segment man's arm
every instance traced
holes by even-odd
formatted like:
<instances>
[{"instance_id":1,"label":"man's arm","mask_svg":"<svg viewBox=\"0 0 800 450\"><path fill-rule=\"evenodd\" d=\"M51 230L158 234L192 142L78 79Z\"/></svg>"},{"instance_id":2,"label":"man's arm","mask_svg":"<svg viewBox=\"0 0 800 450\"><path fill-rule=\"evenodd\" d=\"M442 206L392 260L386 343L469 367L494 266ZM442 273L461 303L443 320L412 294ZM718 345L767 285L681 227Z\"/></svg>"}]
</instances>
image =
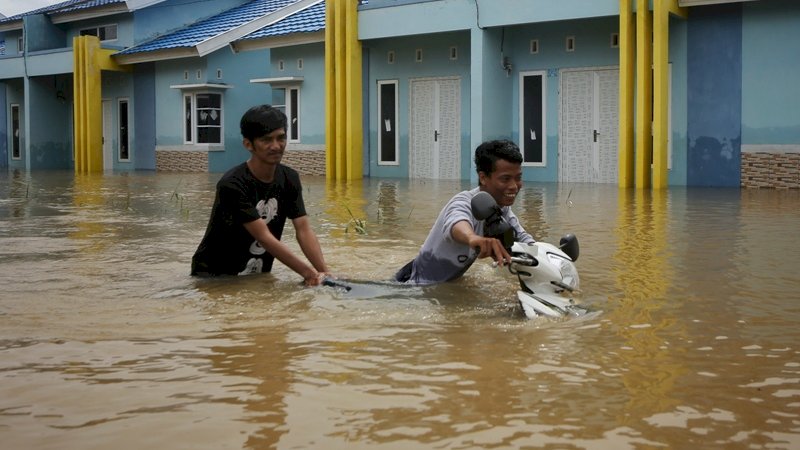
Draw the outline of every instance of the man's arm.
<instances>
[{"instance_id":1,"label":"man's arm","mask_svg":"<svg viewBox=\"0 0 800 450\"><path fill-rule=\"evenodd\" d=\"M259 218L244 224L245 229L259 242L264 249L284 264L304 278L306 285L315 286L321 283L321 277L319 272L313 267L307 264L298 257L283 243L274 237L263 220Z\"/></svg>"},{"instance_id":2,"label":"man's arm","mask_svg":"<svg viewBox=\"0 0 800 450\"><path fill-rule=\"evenodd\" d=\"M520 222L518 218L509 208L507 214L506 221L511 225L514 230L515 234L515 241L526 243L532 243L536 241L523 227Z\"/></svg>"},{"instance_id":3,"label":"man's arm","mask_svg":"<svg viewBox=\"0 0 800 450\"><path fill-rule=\"evenodd\" d=\"M491 257L501 266L510 261L510 256L498 239L480 236L475 233L469 221L463 220L453 225L451 232L453 239L458 242L467 245L471 248L474 248L479 251L478 258Z\"/></svg>"},{"instance_id":4,"label":"man's arm","mask_svg":"<svg viewBox=\"0 0 800 450\"><path fill-rule=\"evenodd\" d=\"M306 257L317 271L321 273L328 273L328 269L324 259L320 244L316 235L312 229L307 215L305 215L291 220L295 229L296 238L301 249Z\"/></svg>"}]
</instances>

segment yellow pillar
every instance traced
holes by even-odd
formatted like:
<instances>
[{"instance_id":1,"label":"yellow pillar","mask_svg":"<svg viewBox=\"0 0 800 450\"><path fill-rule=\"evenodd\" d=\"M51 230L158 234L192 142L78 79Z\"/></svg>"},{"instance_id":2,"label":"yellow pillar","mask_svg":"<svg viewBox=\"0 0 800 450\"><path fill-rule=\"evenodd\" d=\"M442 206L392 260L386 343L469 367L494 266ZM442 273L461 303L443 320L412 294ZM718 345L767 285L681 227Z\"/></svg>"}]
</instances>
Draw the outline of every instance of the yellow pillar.
<instances>
[{"instance_id":1,"label":"yellow pillar","mask_svg":"<svg viewBox=\"0 0 800 450\"><path fill-rule=\"evenodd\" d=\"M357 1L351 0L347 8L346 43L346 92L344 97L348 99L346 119L346 127L349 144L346 168L346 180L362 179L363 150L362 93L362 49L358 37L357 14Z\"/></svg>"},{"instance_id":2,"label":"yellow pillar","mask_svg":"<svg viewBox=\"0 0 800 450\"><path fill-rule=\"evenodd\" d=\"M653 23L653 88L654 92L653 131L653 189L665 189L668 185L668 145L669 83L668 57L669 25L669 12L667 6L667 0L654 0Z\"/></svg>"},{"instance_id":3,"label":"yellow pillar","mask_svg":"<svg viewBox=\"0 0 800 450\"><path fill-rule=\"evenodd\" d=\"M91 36L82 36L73 38L74 68L74 146L75 172L80 173L98 172L103 170L102 138L101 89L101 72L95 61L94 55L100 46L98 38Z\"/></svg>"},{"instance_id":4,"label":"yellow pillar","mask_svg":"<svg viewBox=\"0 0 800 450\"><path fill-rule=\"evenodd\" d=\"M332 25L334 33L334 50L331 69L327 75L334 75L334 86L331 111L334 116L335 124L335 128L333 132L333 149L335 169L333 175L333 180L340 180L344 179L345 145L345 132L344 128L345 112L345 105L344 90L343 86L345 77L342 56L344 52L344 13L341 0L334 0L333 3L334 12L333 17L334 21Z\"/></svg>"},{"instance_id":5,"label":"yellow pillar","mask_svg":"<svg viewBox=\"0 0 800 450\"><path fill-rule=\"evenodd\" d=\"M626 188L632 187L634 180L634 113L635 63L636 38L635 31L635 17L633 13L631 0L620 0L619 38L620 46L619 105L619 137L618 166L619 187Z\"/></svg>"},{"instance_id":6,"label":"yellow pillar","mask_svg":"<svg viewBox=\"0 0 800 450\"><path fill-rule=\"evenodd\" d=\"M649 0L636 0L636 24L637 28L636 65L636 115L635 138L636 144L635 167L635 174L636 188L649 188L651 184L651 162L652 136L651 132L652 108L652 73L651 64L652 58L651 53L652 45L651 41L652 19L649 8Z\"/></svg>"},{"instance_id":7,"label":"yellow pillar","mask_svg":"<svg viewBox=\"0 0 800 450\"><path fill-rule=\"evenodd\" d=\"M99 39L94 36L80 36L73 39L74 80L73 85L74 103L73 107L74 117L74 150L75 172L81 173L99 172L103 170L103 154L102 150L103 142L101 71L106 70L127 71L131 70L121 67L112 60L111 56L115 51L101 48Z\"/></svg>"},{"instance_id":8,"label":"yellow pillar","mask_svg":"<svg viewBox=\"0 0 800 450\"><path fill-rule=\"evenodd\" d=\"M335 123L334 105L332 101L336 98L334 94L335 86L334 82L335 77L332 73L335 68L333 64L334 44L333 20L334 12L334 1L326 1L326 12L325 41L325 117L326 147L326 174L328 179L334 179L335 163L336 159L333 155L333 150L332 143L334 139Z\"/></svg>"},{"instance_id":9,"label":"yellow pillar","mask_svg":"<svg viewBox=\"0 0 800 450\"><path fill-rule=\"evenodd\" d=\"M329 180L346 180L359 179L363 176L362 169L363 140L362 135L362 81L361 76L362 64L361 47L357 33L357 0L327 0L326 5L326 32L325 53L326 75L326 175Z\"/></svg>"}]
</instances>

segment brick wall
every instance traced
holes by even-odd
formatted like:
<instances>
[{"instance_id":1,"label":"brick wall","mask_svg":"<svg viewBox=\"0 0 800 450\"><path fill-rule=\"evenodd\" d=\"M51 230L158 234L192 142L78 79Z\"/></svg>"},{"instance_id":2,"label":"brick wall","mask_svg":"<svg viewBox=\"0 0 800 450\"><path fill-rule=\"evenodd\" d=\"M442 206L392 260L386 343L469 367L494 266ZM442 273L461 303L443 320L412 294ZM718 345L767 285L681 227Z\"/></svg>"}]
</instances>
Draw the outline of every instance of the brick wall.
<instances>
[{"instance_id":1,"label":"brick wall","mask_svg":"<svg viewBox=\"0 0 800 450\"><path fill-rule=\"evenodd\" d=\"M759 151L755 152L743 152L741 164L741 187L747 188L800 189L800 153L764 152Z\"/></svg>"},{"instance_id":2,"label":"brick wall","mask_svg":"<svg viewBox=\"0 0 800 450\"><path fill-rule=\"evenodd\" d=\"M181 172L208 172L208 153L203 151L156 150L156 171Z\"/></svg>"},{"instance_id":3,"label":"brick wall","mask_svg":"<svg viewBox=\"0 0 800 450\"><path fill-rule=\"evenodd\" d=\"M282 163L294 169L299 173L303 175L317 175L326 176L326 154L324 150L287 150L284 154Z\"/></svg>"},{"instance_id":4,"label":"brick wall","mask_svg":"<svg viewBox=\"0 0 800 450\"><path fill-rule=\"evenodd\" d=\"M203 151L161 150L156 150L156 170L167 172L208 172L208 153ZM293 168L303 175L316 175L325 176L326 172L325 150L287 150L282 160L283 164Z\"/></svg>"}]
</instances>

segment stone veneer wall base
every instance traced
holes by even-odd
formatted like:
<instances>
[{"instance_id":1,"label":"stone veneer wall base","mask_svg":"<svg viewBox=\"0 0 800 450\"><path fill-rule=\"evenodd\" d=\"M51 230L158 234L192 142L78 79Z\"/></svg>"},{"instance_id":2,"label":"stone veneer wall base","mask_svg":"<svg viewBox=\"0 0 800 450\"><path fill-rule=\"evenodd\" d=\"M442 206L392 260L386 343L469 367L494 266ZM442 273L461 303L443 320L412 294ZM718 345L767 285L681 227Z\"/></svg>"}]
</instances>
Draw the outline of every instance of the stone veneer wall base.
<instances>
[{"instance_id":1,"label":"stone veneer wall base","mask_svg":"<svg viewBox=\"0 0 800 450\"><path fill-rule=\"evenodd\" d=\"M165 150L156 150L156 170L167 172L208 172L208 152L202 151L187 151Z\"/></svg>"},{"instance_id":2,"label":"stone veneer wall base","mask_svg":"<svg viewBox=\"0 0 800 450\"><path fill-rule=\"evenodd\" d=\"M775 150L758 146L757 151L743 151L741 163L741 187L747 188L800 189L800 152Z\"/></svg>"},{"instance_id":3,"label":"stone veneer wall base","mask_svg":"<svg viewBox=\"0 0 800 450\"><path fill-rule=\"evenodd\" d=\"M208 172L208 152L202 151L156 150L156 170L166 172ZM326 176L326 168L325 152L316 150L286 150L282 162L302 175Z\"/></svg>"}]
</instances>

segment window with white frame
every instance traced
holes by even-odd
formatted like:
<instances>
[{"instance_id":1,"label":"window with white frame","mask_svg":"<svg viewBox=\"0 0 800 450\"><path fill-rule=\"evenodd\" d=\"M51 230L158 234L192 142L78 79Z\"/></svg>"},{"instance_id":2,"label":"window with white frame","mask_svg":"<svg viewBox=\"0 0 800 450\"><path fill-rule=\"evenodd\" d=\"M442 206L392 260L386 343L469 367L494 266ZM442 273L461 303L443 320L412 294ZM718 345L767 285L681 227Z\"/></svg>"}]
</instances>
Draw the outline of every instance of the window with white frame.
<instances>
[{"instance_id":1,"label":"window with white frame","mask_svg":"<svg viewBox=\"0 0 800 450\"><path fill-rule=\"evenodd\" d=\"M285 86L283 87L272 87L272 105L285 113L287 117L287 142L300 143L300 112L299 108L300 98L300 88L296 86Z\"/></svg>"},{"instance_id":2,"label":"window with white frame","mask_svg":"<svg viewBox=\"0 0 800 450\"><path fill-rule=\"evenodd\" d=\"M378 81L378 108L379 126L378 143L379 165L395 165L399 164L398 152L399 144L399 135L397 131L398 105L398 80Z\"/></svg>"},{"instance_id":3,"label":"window with white frame","mask_svg":"<svg viewBox=\"0 0 800 450\"><path fill-rule=\"evenodd\" d=\"M82 36L89 35L98 37L100 41L111 41L117 39L117 24L111 24L95 27L81 29L79 33Z\"/></svg>"},{"instance_id":4,"label":"window with white frame","mask_svg":"<svg viewBox=\"0 0 800 450\"><path fill-rule=\"evenodd\" d=\"M222 126L222 94L213 92L185 92L183 98L184 144L221 144L223 135Z\"/></svg>"}]
</instances>

